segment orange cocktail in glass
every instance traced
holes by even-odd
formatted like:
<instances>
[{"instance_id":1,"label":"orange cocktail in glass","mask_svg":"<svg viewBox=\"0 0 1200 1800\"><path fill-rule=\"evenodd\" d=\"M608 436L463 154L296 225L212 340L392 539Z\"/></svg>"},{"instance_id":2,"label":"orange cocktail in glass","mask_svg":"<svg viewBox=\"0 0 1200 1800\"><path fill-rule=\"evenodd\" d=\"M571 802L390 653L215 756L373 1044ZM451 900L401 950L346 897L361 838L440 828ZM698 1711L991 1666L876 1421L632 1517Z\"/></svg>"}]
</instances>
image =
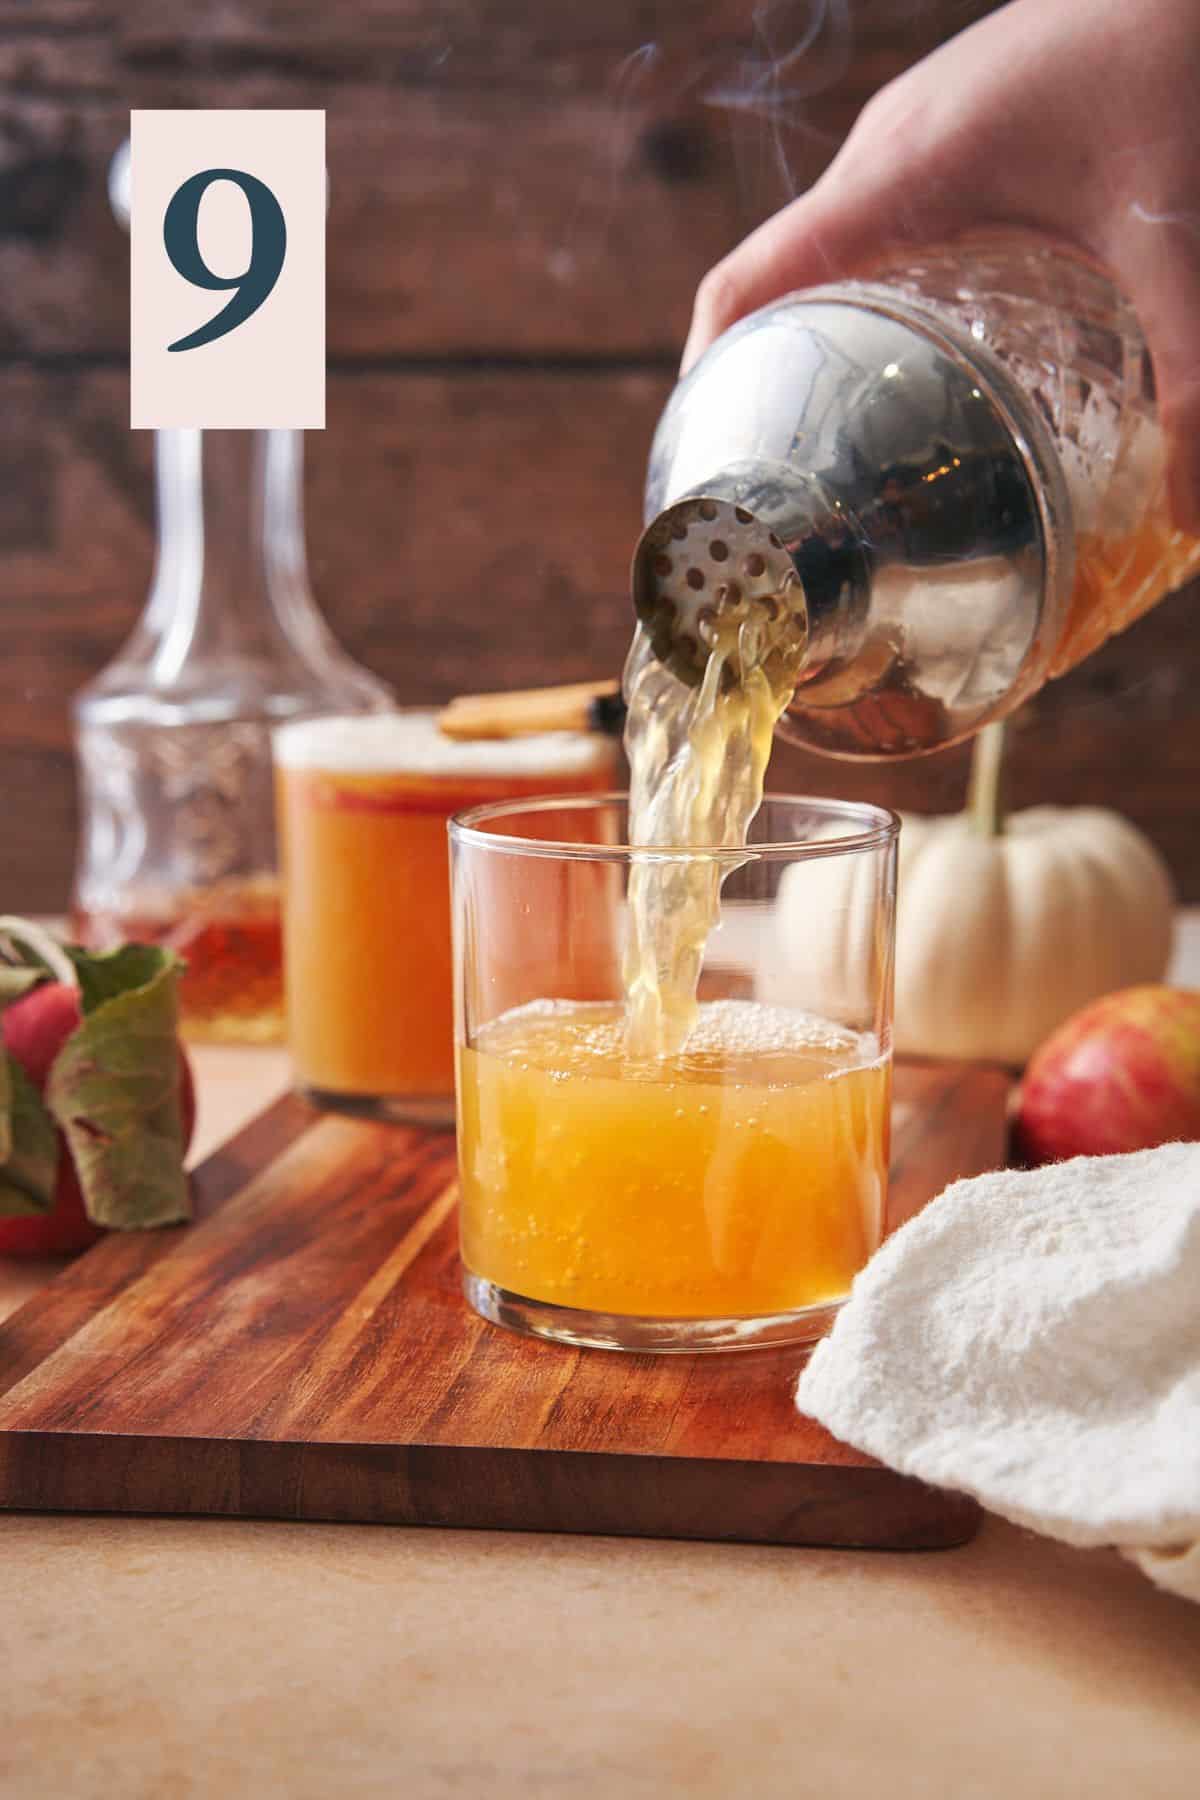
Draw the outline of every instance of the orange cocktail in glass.
<instances>
[{"instance_id":1,"label":"orange cocktail in glass","mask_svg":"<svg viewBox=\"0 0 1200 1800\"><path fill-rule=\"evenodd\" d=\"M884 1232L890 1117L892 961L896 819L881 809L819 800L767 798L744 847L633 847L619 796L483 807L452 822L453 898L459 989L457 1012L460 1226L465 1292L488 1319L567 1342L637 1350L702 1350L815 1339L826 1327ZM595 945L630 945L648 877L671 916L715 878L721 882L721 922L704 944L697 986L666 1045L645 1045L628 1001L628 957L595 955ZM530 890L539 894L537 949L514 962L511 919ZM812 957L789 939L809 915L841 923Z\"/></svg>"},{"instance_id":2,"label":"orange cocktail in glass","mask_svg":"<svg viewBox=\"0 0 1200 1800\"><path fill-rule=\"evenodd\" d=\"M499 1288L560 1308L683 1320L784 1315L840 1301L881 1236L887 1175L890 1065L873 1038L751 999L703 1004L684 1053L649 1064L628 1057L620 1006L568 1002L517 1009L488 1024L460 1055L463 1262Z\"/></svg>"},{"instance_id":3,"label":"orange cocktail in glass","mask_svg":"<svg viewBox=\"0 0 1200 1800\"><path fill-rule=\"evenodd\" d=\"M608 739L583 733L561 733L495 742L459 744L442 737L430 712L296 722L275 733L277 804L284 886L284 956L288 1035L298 1084L321 1103L429 1119L449 1119L453 1112L454 1070L447 819L465 806L524 795L603 789L610 784L615 751Z\"/></svg>"}]
</instances>

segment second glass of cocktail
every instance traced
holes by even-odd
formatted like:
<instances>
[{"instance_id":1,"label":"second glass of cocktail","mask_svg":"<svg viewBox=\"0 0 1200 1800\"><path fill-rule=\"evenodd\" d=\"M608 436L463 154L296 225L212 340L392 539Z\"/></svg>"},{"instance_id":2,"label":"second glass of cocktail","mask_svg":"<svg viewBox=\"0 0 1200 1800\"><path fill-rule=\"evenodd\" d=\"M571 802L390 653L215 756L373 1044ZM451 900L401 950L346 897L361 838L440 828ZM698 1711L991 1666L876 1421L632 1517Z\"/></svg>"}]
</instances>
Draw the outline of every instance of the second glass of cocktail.
<instances>
[{"instance_id":1,"label":"second glass of cocktail","mask_svg":"<svg viewBox=\"0 0 1200 1800\"><path fill-rule=\"evenodd\" d=\"M314 1103L362 1114L448 1124L455 1113L447 820L461 808L524 795L603 789L610 784L615 751L609 740L596 734L561 732L497 742L456 743L440 734L433 712L416 709L355 717L325 717L290 723L275 735L277 806L284 887L284 938L288 1039L298 1086Z\"/></svg>"},{"instance_id":2,"label":"second glass of cocktail","mask_svg":"<svg viewBox=\"0 0 1200 1800\"><path fill-rule=\"evenodd\" d=\"M896 818L879 808L793 798L766 799L744 848L630 848L623 800L608 795L480 807L452 822L462 1252L467 1299L486 1318L540 1335L607 1348L692 1351L811 1341L822 1333L883 1232L888 1156ZM719 890L721 923L701 949L698 986L677 1002L666 1040L648 1045L627 998L636 983L630 957L645 947L645 923L713 904ZM819 954L807 953L805 919L820 919Z\"/></svg>"}]
</instances>

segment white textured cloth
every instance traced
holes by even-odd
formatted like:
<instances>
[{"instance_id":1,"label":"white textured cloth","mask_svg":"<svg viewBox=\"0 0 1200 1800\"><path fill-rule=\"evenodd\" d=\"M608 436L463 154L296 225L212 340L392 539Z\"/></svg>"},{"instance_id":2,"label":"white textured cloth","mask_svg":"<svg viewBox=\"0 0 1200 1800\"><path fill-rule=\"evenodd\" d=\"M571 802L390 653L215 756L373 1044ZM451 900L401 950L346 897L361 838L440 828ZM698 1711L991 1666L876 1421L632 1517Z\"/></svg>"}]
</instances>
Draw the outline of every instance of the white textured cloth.
<instances>
[{"instance_id":1,"label":"white textured cloth","mask_svg":"<svg viewBox=\"0 0 1200 1800\"><path fill-rule=\"evenodd\" d=\"M1177 1143L1131 1155L1076 1159L1034 1171L1002 1171L955 1183L885 1243L858 1277L829 1337L818 1345L798 1384L797 1404L842 1439L903 1473L969 1493L1012 1521L1079 1546L1118 1545L1157 1583L1200 1601L1200 1144Z\"/></svg>"}]
</instances>

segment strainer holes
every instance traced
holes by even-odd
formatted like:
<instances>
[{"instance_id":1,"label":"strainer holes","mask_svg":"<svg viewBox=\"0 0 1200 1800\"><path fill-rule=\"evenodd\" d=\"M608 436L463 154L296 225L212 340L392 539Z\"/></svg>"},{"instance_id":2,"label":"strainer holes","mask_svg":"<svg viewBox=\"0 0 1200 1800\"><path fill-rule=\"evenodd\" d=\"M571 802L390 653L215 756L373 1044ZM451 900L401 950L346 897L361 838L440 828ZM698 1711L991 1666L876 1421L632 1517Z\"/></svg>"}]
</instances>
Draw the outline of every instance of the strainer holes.
<instances>
[{"instance_id":1,"label":"strainer holes","mask_svg":"<svg viewBox=\"0 0 1200 1800\"><path fill-rule=\"evenodd\" d=\"M693 566L687 571L686 578L688 586L694 590L701 590L705 584L705 577L703 571Z\"/></svg>"},{"instance_id":2,"label":"strainer holes","mask_svg":"<svg viewBox=\"0 0 1200 1800\"><path fill-rule=\"evenodd\" d=\"M714 561L721 562L727 560L729 553L728 546L723 540L717 539L710 544L710 555Z\"/></svg>"},{"instance_id":3,"label":"strainer holes","mask_svg":"<svg viewBox=\"0 0 1200 1800\"><path fill-rule=\"evenodd\" d=\"M714 502L706 499L701 501L698 508L699 516L706 521L710 522L716 519L718 509Z\"/></svg>"},{"instance_id":4,"label":"strainer holes","mask_svg":"<svg viewBox=\"0 0 1200 1800\"><path fill-rule=\"evenodd\" d=\"M766 565L764 557L756 552L746 557L744 564L745 573L752 578L760 577L765 573Z\"/></svg>"}]
</instances>

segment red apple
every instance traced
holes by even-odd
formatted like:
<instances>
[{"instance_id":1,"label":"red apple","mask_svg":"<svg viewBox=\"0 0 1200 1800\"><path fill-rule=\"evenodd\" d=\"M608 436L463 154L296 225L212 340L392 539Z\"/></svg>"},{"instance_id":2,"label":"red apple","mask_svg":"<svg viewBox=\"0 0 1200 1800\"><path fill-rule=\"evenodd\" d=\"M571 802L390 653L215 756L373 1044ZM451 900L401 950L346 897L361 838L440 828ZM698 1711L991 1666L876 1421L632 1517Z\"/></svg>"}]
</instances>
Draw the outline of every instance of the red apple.
<instances>
[{"instance_id":1,"label":"red apple","mask_svg":"<svg viewBox=\"0 0 1200 1800\"><path fill-rule=\"evenodd\" d=\"M1 1021L4 1046L20 1065L25 1075L41 1094L44 1090L51 1066L61 1046L80 1023L79 992L64 982L49 982L35 988L6 1010Z\"/></svg>"},{"instance_id":2,"label":"red apple","mask_svg":"<svg viewBox=\"0 0 1200 1800\"><path fill-rule=\"evenodd\" d=\"M58 1050L80 1022L78 990L64 982L44 983L7 1008L0 1021L5 1047L41 1095ZM87 1216L71 1157L59 1133L59 1160L52 1208L45 1214L0 1218L0 1255L31 1255L75 1251L87 1247L104 1234ZM189 1145L195 1118L194 1084L189 1061L181 1048L179 1054L184 1152Z\"/></svg>"},{"instance_id":3,"label":"red apple","mask_svg":"<svg viewBox=\"0 0 1200 1800\"><path fill-rule=\"evenodd\" d=\"M1016 1102L1015 1145L1019 1158L1033 1164L1077 1156L1128 1152L1172 1141L1200 1139L1200 991L1148 985L1119 990L1085 1007L1060 1026L1030 1059Z\"/></svg>"}]
</instances>

